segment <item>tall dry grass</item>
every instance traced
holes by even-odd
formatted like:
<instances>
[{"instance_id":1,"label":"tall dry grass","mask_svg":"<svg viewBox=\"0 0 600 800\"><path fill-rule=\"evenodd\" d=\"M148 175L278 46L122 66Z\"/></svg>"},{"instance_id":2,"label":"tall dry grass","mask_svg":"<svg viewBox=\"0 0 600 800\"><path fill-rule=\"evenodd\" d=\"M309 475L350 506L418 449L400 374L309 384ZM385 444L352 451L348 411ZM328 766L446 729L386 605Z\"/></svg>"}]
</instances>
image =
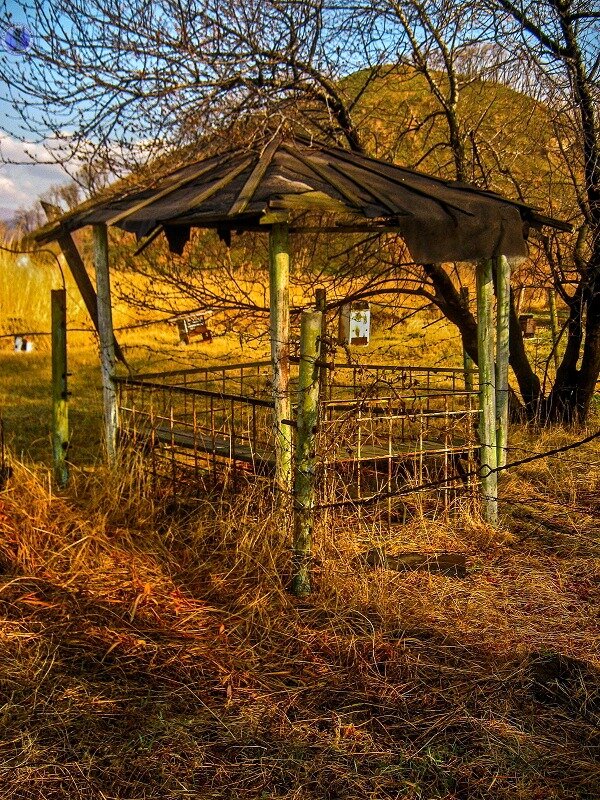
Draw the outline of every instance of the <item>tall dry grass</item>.
<instances>
[{"instance_id":1,"label":"tall dry grass","mask_svg":"<svg viewBox=\"0 0 600 800\"><path fill-rule=\"evenodd\" d=\"M552 469L566 517L544 502L548 478L540 464L526 466L504 481L504 528L494 533L473 513L430 521L418 513L411 522L388 529L350 513L323 516L317 523L313 595L300 603L287 593L290 542L269 497L252 485L236 497L214 490L192 505L175 500L169 487L154 487L136 462L75 474L69 494L55 495L43 473L17 464L9 489L0 495L0 634L0 687L3 697L0 743L3 798L285 798L298 800L324 798L595 798L600 782L600 662L597 605L600 598L600 551L597 526L599 467L588 467L599 454L590 447L578 465L558 460ZM358 554L377 543L390 550L460 550L468 555L469 574L465 580L418 572L403 574L365 567ZM534 524L521 511L525 500L537 508Z\"/></svg>"}]
</instances>

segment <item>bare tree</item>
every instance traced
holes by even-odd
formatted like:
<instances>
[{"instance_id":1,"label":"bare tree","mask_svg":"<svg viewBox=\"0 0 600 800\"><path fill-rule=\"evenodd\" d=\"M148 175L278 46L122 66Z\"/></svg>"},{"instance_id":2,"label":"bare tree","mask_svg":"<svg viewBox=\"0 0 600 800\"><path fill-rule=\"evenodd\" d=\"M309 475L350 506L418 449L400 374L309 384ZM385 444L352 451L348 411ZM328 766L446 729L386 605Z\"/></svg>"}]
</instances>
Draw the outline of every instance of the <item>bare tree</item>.
<instances>
[{"instance_id":1,"label":"bare tree","mask_svg":"<svg viewBox=\"0 0 600 800\"><path fill-rule=\"evenodd\" d=\"M539 99L550 99L550 86L566 99L553 120L559 154L565 151L561 169L571 169L571 183L583 224L570 254L555 240L540 243L557 277L570 257L581 279L572 294L559 278L556 285L570 309L566 351L552 392L547 398L526 354L514 307L511 322L511 361L528 415L543 411L550 418L585 418L600 367L600 302L597 289L599 263L598 142L594 104L599 66L590 46L599 14L588 5L552 1L520 6L509 0L449 3L439 0L378 0L372 3L337 4L331 0L185 0L134 0L126 5L117 0L35 0L23 3L33 34L33 46L24 56L0 62L4 99L12 103L26 138L34 132L56 160L67 163L98 160L114 173L177 151L180 158L211 138L231 138L233 128L245 137L261 120L287 118L361 152L373 147L375 110L370 87L416 74L424 81L428 111L421 120L412 115L402 133L403 144L420 136L413 164L496 188L506 186L529 202L532 183L523 192L522 170L527 152L510 147L492 124L501 92L478 108L475 93L483 78L514 79L516 88L524 89L523 64L535 69L546 87ZM466 349L476 358L475 321L461 303L456 269L432 263L419 271L423 281L420 291L459 327ZM12 13L4 0L0 23L9 26ZM541 106L532 102L522 114L532 120ZM559 168L554 163L547 174L551 180Z\"/></svg>"},{"instance_id":2,"label":"bare tree","mask_svg":"<svg viewBox=\"0 0 600 800\"><path fill-rule=\"evenodd\" d=\"M567 246L561 241L546 241L545 246L556 289L569 308L564 356L558 369L555 384L543 406L547 416L585 419L591 403L600 371L600 121L598 117L598 102L600 98L600 57L597 50L600 37L600 4L595 0L545 0L533 3L526 0L495 0L493 7L497 29L497 41L516 56L553 110L552 122L563 170L570 180L572 195L578 211L573 215L578 230Z\"/></svg>"}]
</instances>

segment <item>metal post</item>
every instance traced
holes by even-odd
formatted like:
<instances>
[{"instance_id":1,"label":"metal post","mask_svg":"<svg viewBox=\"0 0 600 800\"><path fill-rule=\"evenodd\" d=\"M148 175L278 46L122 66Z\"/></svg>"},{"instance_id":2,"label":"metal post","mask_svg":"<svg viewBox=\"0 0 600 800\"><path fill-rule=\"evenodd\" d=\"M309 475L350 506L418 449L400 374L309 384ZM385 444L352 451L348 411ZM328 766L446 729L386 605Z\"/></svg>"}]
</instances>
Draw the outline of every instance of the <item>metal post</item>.
<instances>
[{"instance_id":1,"label":"metal post","mask_svg":"<svg viewBox=\"0 0 600 800\"><path fill-rule=\"evenodd\" d=\"M66 458L69 440L67 369L66 312L66 291L63 289L51 290L51 341L52 363L52 441L54 476L58 486L64 488L68 481L69 474Z\"/></svg>"},{"instance_id":2,"label":"metal post","mask_svg":"<svg viewBox=\"0 0 600 800\"><path fill-rule=\"evenodd\" d=\"M115 374L115 356L110 287L107 226L103 224L95 224L93 228L93 257L96 279L98 323L103 394L104 428L104 441L108 463L114 463L116 457L117 443L118 409L116 386L113 379Z\"/></svg>"},{"instance_id":3,"label":"metal post","mask_svg":"<svg viewBox=\"0 0 600 800\"><path fill-rule=\"evenodd\" d=\"M496 388L497 466L501 467L506 464L508 436L509 387L508 383L509 361L510 294L510 264L506 256L500 256L497 260L497 275L496 356Z\"/></svg>"},{"instance_id":4,"label":"metal post","mask_svg":"<svg viewBox=\"0 0 600 800\"><path fill-rule=\"evenodd\" d=\"M291 486L292 464L292 430L290 425L291 409L289 392L289 232L287 223L276 223L271 226L269 242L270 268L270 324L272 379L275 408L274 413L276 470L276 486L283 497L289 493Z\"/></svg>"},{"instance_id":5,"label":"metal post","mask_svg":"<svg viewBox=\"0 0 600 800\"><path fill-rule=\"evenodd\" d=\"M478 351L480 421L479 430L481 461L480 473L483 498L483 515L485 520L492 525L497 525L498 518L497 495L497 473L493 470L497 467L495 422L496 418L495 383L493 345L494 330L493 323L493 277L491 260L485 260L477 264L477 329Z\"/></svg>"},{"instance_id":6,"label":"metal post","mask_svg":"<svg viewBox=\"0 0 600 800\"><path fill-rule=\"evenodd\" d=\"M314 519L316 452L316 439L318 420L319 386L319 363L322 318L322 311L312 311L302 313L301 326L296 448L295 461L294 506L294 566L292 590L295 595L304 596L310 593L310 559L312 544L312 534Z\"/></svg>"}]
</instances>

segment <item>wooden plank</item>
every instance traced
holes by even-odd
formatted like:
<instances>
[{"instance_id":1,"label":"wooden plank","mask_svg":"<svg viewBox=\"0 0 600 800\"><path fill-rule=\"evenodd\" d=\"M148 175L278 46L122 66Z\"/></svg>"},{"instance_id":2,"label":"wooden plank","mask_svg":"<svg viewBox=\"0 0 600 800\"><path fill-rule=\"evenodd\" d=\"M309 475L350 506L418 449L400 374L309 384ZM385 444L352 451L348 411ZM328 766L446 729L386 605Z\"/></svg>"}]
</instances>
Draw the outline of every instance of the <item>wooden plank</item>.
<instances>
[{"instance_id":1,"label":"wooden plank","mask_svg":"<svg viewBox=\"0 0 600 800\"><path fill-rule=\"evenodd\" d=\"M336 157L345 162L359 169L364 169L366 173L365 180L369 180L369 173L370 173L398 186L403 189L429 200L437 203L446 209L452 209L468 216L475 217L474 213L450 201L441 198L423 189L420 189L408 183L406 178L388 174L385 170L386 165L391 170L399 168L392 164L385 165L371 159L370 158L368 167L356 162L352 157L351 153L340 150L336 150ZM438 184L443 189L452 189L438 179L419 173L412 173L417 177Z\"/></svg>"},{"instance_id":2,"label":"wooden plank","mask_svg":"<svg viewBox=\"0 0 600 800\"><path fill-rule=\"evenodd\" d=\"M382 188L376 186L374 181L369 181L368 185L364 184L359 177L353 177L351 173L341 169L338 165L328 162L330 167L346 179L351 181L362 190L371 195L375 200L383 205L392 215L401 216L413 216L410 211L399 207L397 200L395 200ZM352 168L348 163L347 167Z\"/></svg>"},{"instance_id":3,"label":"wooden plank","mask_svg":"<svg viewBox=\"0 0 600 800\"><path fill-rule=\"evenodd\" d=\"M186 205L185 210L182 210L181 216L200 205L215 194L226 187L248 167L252 162L252 158L245 158L236 168L230 168L226 175L209 187L205 189L192 198Z\"/></svg>"},{"instance_id":4,"label":"wooden plank","mask_svg":"<svg viewBox=\"0 0 600 800\"><path fill-rule=\"evenodd\" d=\"M52 443L54 478L59 488L64 488L68 482L69 472L66 458L69 441L68 396L67 380L68 376L67 359L66 291L63 289L51 290L52 366Z\"/></svg>"},{"instance_id":5,"label":"wooden plank","mask_svg":"<svg viewBox=\"0 0 600 800\"><path fill-rule=\"evenodd\" d=\"M340 201L335 199L323 192L317 191L309 191L297 194L282 194L280 198L269 201L269 208L274 210L281 209L287 209L316 210L343 213L347 213L347 207Z\"/></svg>"},{"instance_id":6,"label":"wooden plank","mask_svg":"<svg viewBox=\"0 0 600 800\"><path fill-rule=\"evenodd\" d=\"M493 316L493 276L491 259L477 263L477 322L480 418L479 432L481 447L481 462L480 471L484 520L495 527L498 522L497 474L494 470L497 466L496 433L496 408L493 339L494 335Z\"/></svg>"},{"instance_id":7,"label":"wooden plank","mask_svg":"<svg viewBox=\"0 0 600 800\"><path fill-rule=\"evenodd\" d=\"M401 572L419 570L423 570L461 578L466 576L466 558L464 554L453 553L431 554L426 554L418 552L410 552L393 555L387 555L379 550L370 550L363 558L369 566Z\"/></svg>"},{"instance_id":8,"label":"wooden plank","mask_svg":"<svg viewBox=\"0 0 600 800\"><path fill-rule=\"evenodd\" d=\"M269 238L269 249L270 265L269 276L270 298L270 332L273 398L275 406L274 411L275 444L276 460L276 482L282 501L288 496L291 490L292 464L292 428L284 423L291 418L291 406L289 392L289 274L290 261L288 224L279 223L272 226Z\"/></svg>"},{"instance_id":9,"label":"wooden plank","mask_svg":"<svg viewBox=\"0 0 600 800\"><path fill-rule=\"evenodd\" d=\"M352 206L358 209L362 208L365 204L365 200L361 199L358 194L344 185L339 179L335 172L326 166L316 163L283 143L282 147L288 154L299 161L321 179L332 186Z\"/></svg>"},{"instance_id":10,"label":"wooden plank","mask_svg":"<svg viewBox=\"0 0 600 800\"><path fill-rule=\"evenodd\" d=\"M300 360L298 386L297 434L295 458L293 567L292 591L297 596L306 596L311 592L310 577L310 563L314 517L315 495L315 479L317 463L316 441L319 407L319 370L322 311L303 312L301 323L300 346Z\"/></svg>"},{"instance_id":11,"label":"wooden plank","mask_svg":"<svg viewBox=\"0 0 600 800\"><path fill-rule=\"evenodd\" d=\"M240 193L228 212L228 216L232 216L243 213L248 205L266 172L279 145L281 140L279 134L265 148L254 169L249 176Z\"/></svg>"},{"instance_id":12,"label":"wooden plank","mask_svg":"<svg viewBox=\"0 0 600 800\"><path fill-rule=\"evenodd\" d=\"M139 211L172 194L186 185L200 178L209 172L220 168L223 163L223 158L208 165L206 165L192 175L179 180L162 190L157 192L150 197L140 201L132 206L116 214L105 222L108 225L114 225L133 215Z\"/></svg>"},{"instance_id":13,"label":"wooden plank","mask_svg":"<svg viewBox=\"0 0 600 800\"><path fill-rule=\"evenodd\" d=\"M93 252L98 298L98 322L103 395L104 429L104 444L108 462L112 464L116 461L117 449L118 407L116 385L114 381L115 369L115 357L110 286L108 236L106 225L102 224L93 225Z\"/></svg>"},{"instance_id":14,"label":"wooden plank","mask_svg":"<svg viewBox=\"0 0 600 800\"><path fill-rule=\"evenodd\" d=\"M164 230L163 224L159 224L154 228L135 250L133 255L136 256L140 255Z\"/></svg>"}]
</instances>

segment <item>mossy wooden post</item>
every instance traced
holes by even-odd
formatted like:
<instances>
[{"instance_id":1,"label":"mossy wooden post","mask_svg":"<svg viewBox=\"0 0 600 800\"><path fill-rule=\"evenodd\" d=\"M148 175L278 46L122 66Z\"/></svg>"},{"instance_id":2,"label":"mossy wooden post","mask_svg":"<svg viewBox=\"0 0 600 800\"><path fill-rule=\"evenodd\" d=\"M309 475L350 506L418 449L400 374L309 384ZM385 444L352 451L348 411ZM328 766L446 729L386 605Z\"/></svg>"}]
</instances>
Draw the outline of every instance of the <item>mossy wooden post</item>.
<instances>
[{"instance_id":1,"label":"mossy wooden post","mask_svg":"<svg viewBox=\"0 0 600 800\"><path fill-rule=\"evenodd\" d=\"M465 390L469 392L473 392L473 375L474 363L464 346L463 349L463 366L464 374ZM465 311L469 311L469 287L465 286L460 288L460 296L462 305Z\"/></svg>"},{"instance_id":2,"label":"mossy wooden post","mask_svg":"<svg viewBox=\"0 0 600 800\"><path fill-rule=\"evenodd\" d=\"M270 330L273 394L275 407L274 416L276 471L276 485L282 498L289 494L291 487L292 465L292 429L290 424L291 412L289 389L289 233L287 223L273 223L270 232L269 246L270 264Z\"/></svg>"},{"instance_id":3,"label":"mossy wooden post","mask_svg":"<svg viewBox=\"0 0 600 800\"><path fill-rule=\"evenodd\" d=\"M494 471L497 465L496 452L496 424L495 375L494 364L493 283L492 260L485 260L477 264L477 325L480 415L479 431L480 437L481 466L480 471L483 500L483 517L489 523L496 526L498 519L497 496L497 473Z\"/></svg>"},{"instance_id":4,"label":"mossy wooden post","mask_svg":"<svg viewBox=\"0 0 600 800\"><path fill-rule=\"evenodd\" d=\"M51 342L52 364L52 442L54 475L57 485L62 488L67 484L69 474L66 458L69 440L67 369L66 310L66 291L63 289L51 290Z\"/></svg>"},{"instance_id":5,"label":"mossy wooden post","mask_svg":"<svg viewBox=\"0 0 600 800\"><path fill-rule=\"evenodd\" d=\"M109 270L108 239L107 227L103 224L95 224L93 228L93 258L96 278L97 310L103 395L104 443L108 462L113 464L116 458L117 444L118 408L116 387L113 379L115 374L115 356Z\"/></svg>"},{"instance_id":6,"label":"mossy wooden post","mask_svg":"<svg viewBox=\"0 0 600 800\"><path fill-rule=\"evenodd\" d=\"M506 463L508 436L509 386L508 382L509 364L510 293L510 261L504 256L500 256L497 260L497 303L496 326L496 420L497 466L503 467Z\"/></svg>"},{"instance_id":7,"label":"mossy wooden post","mask_svg":"<svg viewBox=\"0 0 600 800\"><path fill-rule=\"evenodd\" d=\"M555 368L558 368L560 361L558 352L559 330L555 290L552 288L548 288L548 297L552 342L552 351Z\"/></svg>"},{"instance_id":8,"label":"mossy wooden post","mask_svg":"<svg viewBox=\"0 0 600 800\"><path fill-rule=\"evenodd\" d=\"M304 596L310 593L310 560L312 545L312 535L314 520L316 453L316 440L319 410L320 371L319 367L322 326L322 311L303 312L301 322L300 355L297 418L297 433L295 459L294 504L294 536L293 547L294 569L292 588L293 593L298 596Z\"/></svg>"}]
</instances>

